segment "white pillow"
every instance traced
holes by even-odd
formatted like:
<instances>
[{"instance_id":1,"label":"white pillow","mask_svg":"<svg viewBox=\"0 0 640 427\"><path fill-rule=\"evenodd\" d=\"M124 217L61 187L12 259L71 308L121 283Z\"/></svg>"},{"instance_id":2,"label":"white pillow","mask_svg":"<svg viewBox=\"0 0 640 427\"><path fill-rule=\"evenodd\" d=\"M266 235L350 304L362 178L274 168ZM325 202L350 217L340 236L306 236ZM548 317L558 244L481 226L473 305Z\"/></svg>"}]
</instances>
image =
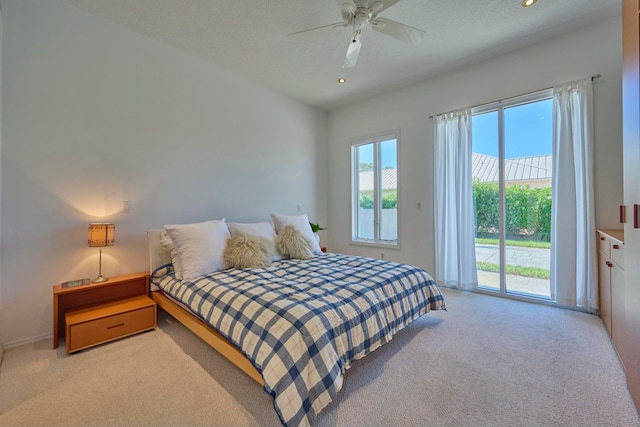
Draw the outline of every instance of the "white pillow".
<instances>
[{"instance_id":1,"label":"white pillow","mask_svg":"<svg viewBox=\"0 0 640 427\"><path fill-rule=\"evenodd\" d=\"M251 223L234 223L232 222L226 223L232 236L237 232L242 232L246 234L257 236L264 237L270 240L275 244L276 234L273 224L268 221L263 222ZM278 261L282 259L281 255L275 250L272 255L272 261Z\"/></svg>"},{"instance_id":2,"label":"white pillow","mask_svg":"<svg viewBox=\"0 0 640 427\"><path fill-rule=\"evenodd\" d=\"M322 252L318 242L315 237L310 225L307 214L304 214L296 216L287 216L272 213L271 216L273 222L277 233L279 234L287 225L292 225L301 232L302 236L306 237L312 244L312 252Z\"/></svg>"},{"instance_id":3,"label":"white pillow","mask_svg":"<svg viewBox=\"0 0 640 427\"><path fill-rule=\"evenodd\" d=\"M177 252L172 241L170 237L164 237L160 240L164 250L170 254L171 259L175 276L177 279L182 280L183 278L183 270L180 259L177 255Z\"/></svg>"},{"instance_id":4,"label":"white pillow","mask_svg":"<svg viewBox=\"0 0 640 427\"><path fill-rule=\"evenodd\" d=\"M192 280L200 276L223 269L223 253L227 239L231 236L223 219L191 224L165 225L165 229L172 241L183 269L183 280Z\"/></svg>"}]
</instances>

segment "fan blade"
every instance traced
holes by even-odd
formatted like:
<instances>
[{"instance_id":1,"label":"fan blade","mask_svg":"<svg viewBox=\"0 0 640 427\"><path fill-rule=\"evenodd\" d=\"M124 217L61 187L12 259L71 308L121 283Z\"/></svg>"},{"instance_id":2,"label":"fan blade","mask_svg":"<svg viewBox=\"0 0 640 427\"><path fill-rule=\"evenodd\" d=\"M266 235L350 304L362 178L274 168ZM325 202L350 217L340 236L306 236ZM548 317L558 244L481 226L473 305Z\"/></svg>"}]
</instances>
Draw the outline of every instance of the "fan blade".
<instances>
[{"instance_id":1,"label":"fan blade","mask_svg":"<svg viewBox=\"0 0 640 427\"><path fill-rule=\"evenodd\" d=\"M342 17L345 23L349 23L355 15L355 11L357 10L357 6L354 4L353 0L336 0L336 3L340 6L341 10Z\"/></svg>"},{"instance_id":2,"label":"fan blade","mask_svg":"<svg viewBox=\"0 0 640 427\"><path fill-rule=\"evenodd\" d=\"M357 62L358 58L362 45L362 35L361 30L356 30L353 34L350 40L345 59L343 66L343 68L349 68L355 66Z\"/></svg>"},{"instance_id":3,"label":"fan blade","mask_svg":"<svg viewBox=\"0 0 640 427\"><path fill-rule=\"evenodd\" d=\"M372 28L377 31L397 39L410 43L415 46L419 44L424 39L427 34L423 31L410 26L385 18L377 18L372 24Z\"/></svg>"},{"instance_id":4,"label":"fan blade","mask_svg":"<svg viewBox=\"0 0 640 427\"><path fill-rule=\"evenodd\" d=\"M328 32L334 29L341 28L348 26L349 25L342 22L341 23L337 23L325 26L302 31L294 33L288 35L289 40L299 41L300 40L304 40L315 36L321 34Z\"/></svg>"},{"instance_id":5,"label":"fan blade","mask_svg":"<svg viewBox=\"0 0 640 427\"><path fill-rule=\"evenodd\" d=\"M387 9L395 4L401 0L372 0L369 4L369 6L368 6L370 10L373 14L377 14Z\"/></svg>"},{"instance_id":6,"label":"fan blade","mask_svg":"<svg viewBox=\"0 0 640 427\"><path fill-rule=\"evenodd\" d=\"M346 2L342 4L341 8L342 12L342 16L345 23L350 23L353 18L354 18L356 10L357 10L356 6L351 2Z\"/></svg>"}]
</instances>

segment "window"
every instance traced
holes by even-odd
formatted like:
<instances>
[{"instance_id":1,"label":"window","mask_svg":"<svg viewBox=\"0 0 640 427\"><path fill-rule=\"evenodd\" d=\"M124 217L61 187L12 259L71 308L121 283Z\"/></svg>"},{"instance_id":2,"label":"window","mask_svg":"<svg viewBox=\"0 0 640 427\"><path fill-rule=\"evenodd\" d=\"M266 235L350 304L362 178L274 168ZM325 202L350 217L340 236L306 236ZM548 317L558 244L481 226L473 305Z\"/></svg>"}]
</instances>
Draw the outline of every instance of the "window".
<instances>
[{"instance_id":1,"label":"window","mask_svg":"<svg viewBox=\"0 0 640 427\"><path fill-rule=\"evenodd\" d=\"M398 189L397 139L396 135L392 134L355 143L352 147L352 241L360 243L367 243L391 245L397 245L398 235L397 207L398 203Z\"/></svg>"}]
</instances>

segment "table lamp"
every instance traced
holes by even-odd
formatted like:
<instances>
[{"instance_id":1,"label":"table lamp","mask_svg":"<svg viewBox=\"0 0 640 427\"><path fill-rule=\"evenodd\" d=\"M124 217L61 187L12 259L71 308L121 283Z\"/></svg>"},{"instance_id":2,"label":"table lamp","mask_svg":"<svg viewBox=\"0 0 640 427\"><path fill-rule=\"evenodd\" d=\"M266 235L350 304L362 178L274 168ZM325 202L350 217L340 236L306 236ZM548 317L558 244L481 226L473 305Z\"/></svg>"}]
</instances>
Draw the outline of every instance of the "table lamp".
<instances>
[{"instance_id":1,"label":"table lamp","mask_svg":"<svg viewBox=\"0 0 640 427\"><path fill-rule=\"evenodd\" d=\"M112 246L114 243L115 225L108 223L90 223L88 229L88 243L89 247L100 247L99 275L91 281L95 283L105 282L109 279L101 275L101 259L102 247L108 246Z\"/></svg>"}]
</instances>

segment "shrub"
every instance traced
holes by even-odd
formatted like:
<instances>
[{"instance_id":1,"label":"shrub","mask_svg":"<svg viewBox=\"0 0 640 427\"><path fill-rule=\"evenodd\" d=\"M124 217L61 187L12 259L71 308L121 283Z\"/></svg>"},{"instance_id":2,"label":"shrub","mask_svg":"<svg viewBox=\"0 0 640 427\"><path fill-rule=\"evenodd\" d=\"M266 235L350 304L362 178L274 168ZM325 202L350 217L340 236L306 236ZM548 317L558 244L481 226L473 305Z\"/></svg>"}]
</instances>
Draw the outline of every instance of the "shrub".
<instances>
[{"instance_id":1,"label":"shrub","mask_svg":"<svg viewBox=\"0 0 640 427\"><path fill-rule=\"evenodd\" d=\"M511 185L505 189L505 223L507 235L512 238L531 238L550 242L551 220L551 187L532 189L528 186ZM473 180L474 207L476 215L476 232L480 235L497 234L499 229L499 189L497 183L483 183Z\"/></svg>"},{"instance_id":2,"label":"shrub","mask_svg":"<svg viewBox=\"0 0 640 427\"><path fill-rule=\"evenodd\" d=\"M397 193L392 193L382 197L382 209L393 209L397 208Z\"/></svg>"},{"instance_id":3,"label":"shrub","mask_svg":"<svg viewBox=\"0 0 640 427\"><path fill-rule=\"evenodd\" d=\"M397 208L397 193L392 193L386 195L382 197L382 209L393 209ZM373 195L363 194L361 192L359 202L360 208L365 209L373 209L374 203Z\"/></svg>"},{"instance_id":4,"label":"shrub","mask_svg":"<svg viewBox=\"0 0 640 427\"><path fill-rule=\"evenodd\" d=\"M369 195L360 193L360 199L359 203L361 208L364 209L373 209L374 203L373 195Z\"/></svg>"}]
</instances>

